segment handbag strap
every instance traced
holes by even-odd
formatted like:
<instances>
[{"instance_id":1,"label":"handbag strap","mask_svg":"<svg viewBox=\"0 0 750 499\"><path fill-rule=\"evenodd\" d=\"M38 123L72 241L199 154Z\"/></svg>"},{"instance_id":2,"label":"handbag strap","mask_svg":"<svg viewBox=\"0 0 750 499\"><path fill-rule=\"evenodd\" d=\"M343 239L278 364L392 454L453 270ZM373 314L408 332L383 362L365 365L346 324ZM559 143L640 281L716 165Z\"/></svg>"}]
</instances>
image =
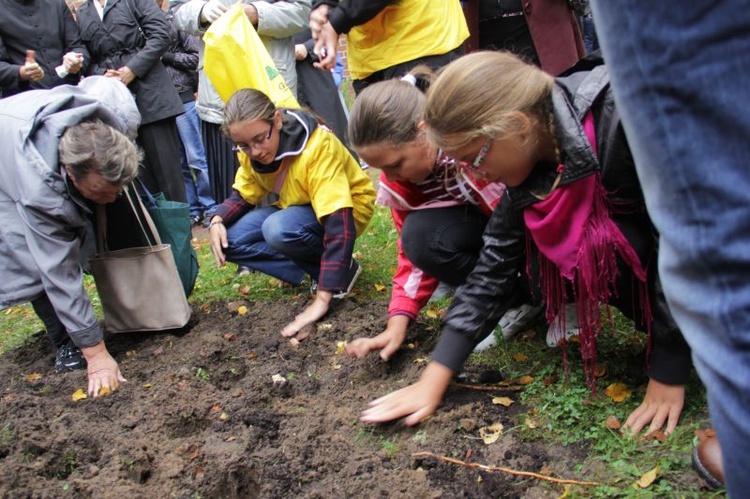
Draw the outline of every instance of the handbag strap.
<instances>
[{"instance_id":1,"label":"handbag strap","mask_svg":"<svg viewBox=\"0 0 750 499\"><path fill-rule=\"evenodd\" d=\"M279 195L288 174L290 160L289 156L282 159L279 173L276 178L273 192L277 195Z\"/></svg>"},{"instance_id":2,"label":"handbag strap","mask_svg":"<svg viewBox=\"0 0 750 499\"><path fill-rule=\"evenodd\" d=\"M130 194L129 186L125 186L123 191L129 203L137 221L145 237L147 244L151 247L162 244L160 236L151 217L139 196L135 196L139 203L142 216L150 230L152 237L150 237L143 224ZM99 253L108 251L108 246L106 237L107 227L106 211L105 206L101 204L97 204L96 208L97 216L97 250ZM150 243L153 238L154 244Z\"/></svg>"},{"instance_id":3,"label":"handbag strap","mask_svg":"<svg viewBox=\"0 0 750 499\"><path fill-rule=\"evenodd\" d=\"M149 228L154 241L154 245L161 245L162 243L160 236L150 215L137 192L135 197L138 202L143 219L144 219ZM153 246L150 238L143 225L139 216L131 195L129 190L126 186L124 192L140 226L145 236L149 246Z\"/></svg>"},{"instance_id":4,"label":"handbag strap","mask_svg":"<svg viewBox=\"0 0 750 499\"><path fill-rule=\"evenodd\" d=\"M129 12L131 16L135 22L139 33L143 39L144 45L148 38L146 36L136 15L136 12L131 4L130 0L125 0L125 3Z\"/></svg>"}]
</instances>

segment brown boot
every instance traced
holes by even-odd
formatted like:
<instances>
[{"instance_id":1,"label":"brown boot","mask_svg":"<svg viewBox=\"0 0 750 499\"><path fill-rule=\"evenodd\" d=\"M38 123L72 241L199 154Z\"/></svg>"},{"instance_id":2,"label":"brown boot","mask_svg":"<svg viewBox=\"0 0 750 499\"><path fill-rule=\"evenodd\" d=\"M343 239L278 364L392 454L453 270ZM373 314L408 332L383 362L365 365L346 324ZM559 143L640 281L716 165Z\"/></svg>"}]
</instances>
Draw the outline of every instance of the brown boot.
<instances>
[{"instance_id":1,"label":"brown boot","mask_svg":"<svg viewBox=\"0 0 750 499\"><path fill-rule=\"evenodd\" d=\"M692 464L699 476L704 479L709 486L714 489L719 489L724 487L724 476L723 463L718 439L711 428L706 430L698 430L695 432L699 439L699 443L694 449L692 455Z\"/></svg>"}]
</instances>

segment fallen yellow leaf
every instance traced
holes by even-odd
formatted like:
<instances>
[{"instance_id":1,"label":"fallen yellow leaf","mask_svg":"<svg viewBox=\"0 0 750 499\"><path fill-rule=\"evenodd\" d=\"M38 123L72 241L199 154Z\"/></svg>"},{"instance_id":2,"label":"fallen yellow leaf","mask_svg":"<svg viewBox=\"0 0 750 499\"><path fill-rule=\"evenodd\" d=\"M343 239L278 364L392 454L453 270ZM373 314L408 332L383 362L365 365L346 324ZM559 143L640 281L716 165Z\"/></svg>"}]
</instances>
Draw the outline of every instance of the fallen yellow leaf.
<instances>
[{"instance_id":1,"label":"fallen yellow leaf","mask_svg":"<svg viewBox=\"0 0 750 499\"><path fill-rule=\"evenodd\" d=\"M659 466L657 466L643 475L642 475L640 479L636 481L636 485L640 488L646 488L650 486L655 480L659 471Z\"/></svg>"},{"instance_id":2,"label":"fallen yellow leaf","mask_svg":"<svg viewBox=\"0 0 750 499\"><path fill-rule=\"evenodd\" d=\"M346 343L347 345L346 341L338 341L336 345L335 355L341 355L345 353Z\"/></svg>"},{"instance_id":3,"label":"fallen yellow leaf","mask_svg":"<svg viewBox=\"0 0 750 499\"><path fill-rule=\"evenodd\" d=\"M146 383L142 385L143 387L144 388L148 389L152 387L152 384L150 383Z\"/></svg>"},{"instance_id":4,"label":"fallen yellow leaf","mask_svg":"<svg viewBox=\"0 0 750 499\"><path fill-rule=\"evenodd\" d=\"M103 396L108 394L112 392L112 390L106 387L101 387L99 390L98 394L99 396Z\"/></svg>"},{"instance_id":5,"label":"fallen yellow leaf","mask_svg":"<svg viewBox=\"0 0 750 499\"><path fill-rule=\"evenodd\" d=\"M526 418L525 420L525 424L528 428L532 429L536 429L538 427L538 423L534 420L530 418Z\"/></svg>"},{"instance_id":6,"label":"fallen yellow leaf","mask_svg":"<svg viewBox=\"0 0 750 499\"><path fill-rule=\"evenodd\" d=\"M87 398L87 394L85 393L83 389L80 388L74 392L71 397L72 401L76 402Z\"/></svg>"},{"instance_id":7,"label":"fallen yellow leaf","mask_svg":"<svg viewBox=\"0 0 750 499\"><path fill-rule=\"evenodd\" d=\"M479 432L480 436L485 444L489 445L493 443L498 440L502 433L503 429L502 423L496 423L486 427L480 428Z\"/></svg>"},{"instance_id":8,"label":"fallen yellow leaf","mask_svg":"<svg viewBox=\"0 0 750 499\"><path fill-rule=\"evenodd\" d=\"M531 376L524 376L518 379L518 383L521 385L526 385L534 381L535 378Z\"/></svg>"},{"instance_id":9,"label":"fallen yellow leaf","mask_svg":"<svg viewBox=\"0 0 750 499\"><path fill-rule=\"evenodd\" d=\"M244 305L240 306L239 306L237 310L238 315L243 315L247 314L248 308Z\"/></svg>"},{"instance_id":10,"label":"fallen yellow leaf","mask_svg":"<svg viewBox=\"0 0 750 499\"><path fill-rule=\"evenodd\" d=\"M381 292L385 290L385 286L381 284L374 284L374 287L376 291Z\"/></svg>"},{"instance_id":11,"label":"fallen yellow leaf","mask_svg":"<svg viewBox=\"0 0 750 499\"><path fill-rule=\"evenodd\" d=\"M229 415L225 412L222 412L219 417L219 418L221 421L225 421L229 419Z\"/></svg>"},{"instance_id":12,"label":"fallen yellow leaf","mask_svg":"<svg viewBox=\"0 0 750 499\"><path fill-rule=\"evenodd\" d=\"M514 403L514 401L508 397L493 397L492 399L492 403L496 405L502 405L506 407L508 407Z\"/></svg>"},{"instance_id":13,"label":"fallen yellow leaf","mask_svg":"<svg viewBox=\"0 0 750 499\"><path fill-rule=\"evenodd\" d=\"M429 362L429 358L425 357L421 357L413 360L413 363L418 365L427 363Z\"/></svg>"},{"instance_id":14,"label":"fallen yellow leaf","mask_svg":"<svg viewBox=\"0 0 750 499\"><path fill-rule=\"evenodd\" d=\"M605 394L609 397L615 402L621 402L627 399L632 393L624 383L611 383L605 390Z\"/></svg>"},{"instance_id":15,"label":"fallen yellow leaf","mask_svg":"<svg viewBox=\"0 0 750 499\"><path fill-rule=\"evenodd\" d=\"M516 361L516 362L523 363L527 361L529 359L528 358L525 354L518 352L519 353L515 353L514 356L513 356Z\"/></svg>"},{"instance_id":16,"label":"fallen yellow leaf","mask_svg":"<svg viewBox=\"0 0 750 499\"><path fill-rule=\"evenodd\" d=\"M438 315L436 311L431 309L428 309L425 313L426 316L433 319L437 319L438 317Z\"/></svg>"},{"instance_id":17,"label":"fallen yellow leaf","mask_svg":"<svg viewBox=\"0 0 750 499\"><path fill-rule=\"evenodd\" d=\"M38 373L34 373L23 376L25 380L29 382L37 381L41 379L42 375Z\"/></svg>"}]
</instances>

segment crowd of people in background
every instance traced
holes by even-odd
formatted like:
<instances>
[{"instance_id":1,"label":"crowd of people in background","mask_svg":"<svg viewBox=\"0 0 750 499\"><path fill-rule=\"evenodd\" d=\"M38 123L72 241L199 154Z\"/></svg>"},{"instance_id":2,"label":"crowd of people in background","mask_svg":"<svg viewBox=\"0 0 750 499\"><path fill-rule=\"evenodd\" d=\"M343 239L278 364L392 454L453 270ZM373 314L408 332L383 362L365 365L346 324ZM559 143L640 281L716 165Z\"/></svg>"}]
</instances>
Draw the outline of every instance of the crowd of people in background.
<instances>
[{"instance_id":1,"label":"crowd of people in background","mask_svg":"<svg viewBox=\"0 0 750 499\"><path fill-rule=\"evenodd\" d=\"M750 92L750 47L746 0L712 3L700 0L678 10L637 0L622 8L617 2L574 0L278 0L242 2L242 9L302 110L279 107L260 90L240 89L225 103L204 70L204 34L233 4L227 0L0 0L0 128L5 146L0 156L0 253L3 263L0 308L30 301L56 348L56 372L87 368L91 395L126 380L108 351L82 284L87 232L93 231L94 205L103 203L114 217L129 209L117 194L137 176L148 190L188 205L192 225L205 227L217 265L236 264L238 275L259 271L295 287L308 280L314 300L279 333L289 338L327 314L332 300L349 294L363 269L353 257L354 242L370 224L376 201L390 209L398 235L398 259L385 331L372 338L359 338L347 344L347 354L358 359L376 351L385 362L402 346L409 326L441 283L454 293L431 361L415 384L372 401L360 419L374 424L404 417L409 426L435 413L449 384L474 348L484 348L542 315L549 325L547 343L565 345L572 331L578 336L588 375L595 365L601 305L612 304L649 335L648 386L643 402L624 423L630 432L676 429L693 360L707 386L711 413L721 441L701 442L693 456L697 470L712 486L727 483L730 494L740 494L748 480L750 434L744 422L750 410L748 213L750 186L741 162L747 155L750 130L746 116L733 107ZM108 229L110 248L128 247L131 221ZM341 93L344 57L347 79L356 97L350 110ZM362 164L379 171L377 188ZM479 52L464 54L472 34Z\"/></svg>"}]
</instances>

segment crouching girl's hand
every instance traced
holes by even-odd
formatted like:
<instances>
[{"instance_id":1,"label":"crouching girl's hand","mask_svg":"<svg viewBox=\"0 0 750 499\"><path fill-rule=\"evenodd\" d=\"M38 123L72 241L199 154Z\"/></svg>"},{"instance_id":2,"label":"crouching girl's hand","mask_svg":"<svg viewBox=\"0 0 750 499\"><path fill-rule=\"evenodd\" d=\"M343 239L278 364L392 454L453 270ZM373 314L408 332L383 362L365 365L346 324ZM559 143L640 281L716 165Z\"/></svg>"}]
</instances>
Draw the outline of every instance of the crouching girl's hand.
<instances>
[{"instance_id":1,"label":"crouching girl's hand","mask_svg":"<svg viewBox=\"0 0 750 499\"><path fill-rule=\"evenodd\" d=\"M370 338L358 338L347 344L346 349L346 354L352 357L361 358L373 351L380 350L380 356L382 360L388 360L400 347L403 344L410 318L404 315L394 315L388 321L385 331L374 337Z\"/></svg>"},{"instance_id":2,"label":"crouching girl's hand","mask_svg":"<svg viewBox=\"0 0 750 499\"><path fill-rule=\"evenodd\" d=\"M292 337L305 327L316 322L326 314L329 308L329 305L332 298L332 292L318 289L313 303L306 308L303 312L296 316L294 320L282 329L280 334L285 337Z\"/></svg>"},{"instance_id":3,"label":"crouching girl's hand","mask_svg":"<svg viewBox=\"0 0 750 499\"><path fill-rule=\"evenodd\" d=\"M362 412L360 420L367 423L379 423L405 417L404 424L410 426L417 424L433 414L438 407L453 375L451 370L435 361L431 361L420 378L418 382L370 402L368 409Z\"/></svg>"},{"instance_id":4,"label":"crouching girl's hand","mask_svg":"<svg viewBox=\"0 0 750 499\"><path fill-rule=\"evenodd\" d=\"M665 434L671 434L677 426L684 403L685 385L671 385L663 383L651 378L648 384L646 394L642 403L630 414L623 427L624 432L628 430L634 435L641 431L646 425L650 423L647 434L661 428L666 424Z\"/></svg>"}]
</instances>

